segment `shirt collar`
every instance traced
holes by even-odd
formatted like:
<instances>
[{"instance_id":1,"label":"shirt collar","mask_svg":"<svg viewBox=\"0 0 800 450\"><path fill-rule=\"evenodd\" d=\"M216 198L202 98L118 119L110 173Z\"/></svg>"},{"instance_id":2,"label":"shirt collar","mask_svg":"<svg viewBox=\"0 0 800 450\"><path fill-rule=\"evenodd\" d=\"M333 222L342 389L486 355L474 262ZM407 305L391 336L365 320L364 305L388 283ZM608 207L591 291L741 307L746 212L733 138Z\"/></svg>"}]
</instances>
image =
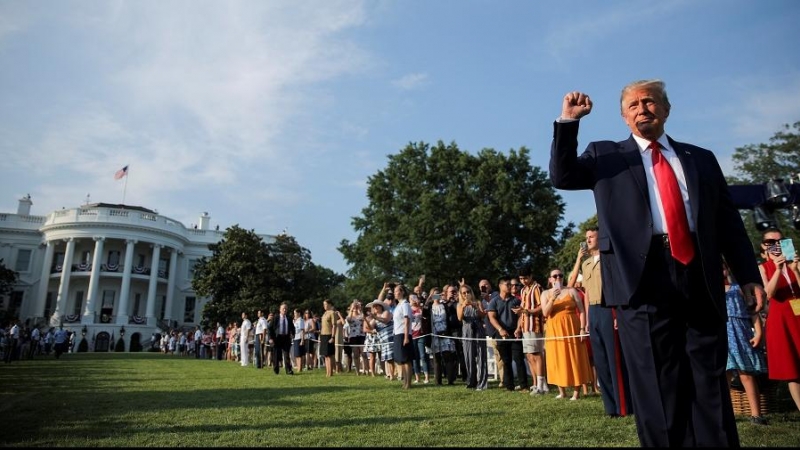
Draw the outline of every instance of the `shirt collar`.
<instances>
[{"instance_id":1,"label":"shirt collar","mask_svg":"<svg viewBox=\"0 0 800 450\"><path fill-rule=\"evenodd\" d=\"M631 135L636 142L639 148L640 152L644 153L648 148L651 141L633 134ZM668 137L664 132L657 140L657 141L665 151L673 151L669 141Z\"/></svg>"}]
</instances>

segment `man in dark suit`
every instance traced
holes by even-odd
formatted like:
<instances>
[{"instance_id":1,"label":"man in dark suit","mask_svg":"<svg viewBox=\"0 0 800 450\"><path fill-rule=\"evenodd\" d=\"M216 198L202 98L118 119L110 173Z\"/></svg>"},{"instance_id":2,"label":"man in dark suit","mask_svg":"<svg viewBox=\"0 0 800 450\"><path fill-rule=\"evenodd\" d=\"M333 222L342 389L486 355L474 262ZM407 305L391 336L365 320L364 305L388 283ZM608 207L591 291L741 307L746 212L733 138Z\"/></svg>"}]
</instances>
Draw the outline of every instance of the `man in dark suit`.
<instances>
[{"instance_id":1,"label":"man in dark suit","mask_svg":"<svg viewBox=\"0 0 800 450\"><path fill-rule=\"evenodd\" d=\"M273 317L272 322L268 324L267 330L269 335L269 342L272 347L273 369L275 374L279 374L280 370L280 366L279 362L282 361L287 374L293 375L290 353L291 344L295 331L293 320L288 315L288 307L286 303L281 303L279 310L279 314Z\"/></svg>"},{"instance_id":2,"label":"man in dark suit","mask_svg":"<svg viewBox=\"0 0 800 450\"><path fill-rule=\"evenodd\" d=\"M633 134L627 140L591 142L581 156L577 155L579 119L590 113L593 105L588 95L572 91L564 96L561 117L555 122L550 164L550 178L557 189L593 189L597 209L603 302L615 308L623 352L630 379L632 399L640 442L643 446L740 446L725 373L727 355L726 308L720 269L723 255L748 296L764 297L754 252L737 209L733 206L725 179L713 153L693 145L677 142L663 132L671 107L662 81L646 79L624 87L621 98L621 115Z\"/></svg>"}]
</instances>

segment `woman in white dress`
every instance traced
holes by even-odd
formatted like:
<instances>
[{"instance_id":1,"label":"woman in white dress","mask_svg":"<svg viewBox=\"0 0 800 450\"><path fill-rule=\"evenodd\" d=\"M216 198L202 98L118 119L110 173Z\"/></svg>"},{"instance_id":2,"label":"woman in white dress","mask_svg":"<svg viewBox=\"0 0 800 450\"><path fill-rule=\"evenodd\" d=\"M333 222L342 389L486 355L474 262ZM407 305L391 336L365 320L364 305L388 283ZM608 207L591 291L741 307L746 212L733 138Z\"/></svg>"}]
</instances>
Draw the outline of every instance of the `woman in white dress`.
<instances>
[{"instance_id":1,"label":"woman in white dress","mask_svg":"<svg viewBox=\"0 0 800 450\"><path fill-rule=\"evenodd\" d=\"M252 324L248 317L246 313L242 313L242 324L240 328L240 335L241 357L241 364L244 368L249 365L249 358L250 354L249 349L249 335L252 328Z\"/></svg>"}]
</instances>

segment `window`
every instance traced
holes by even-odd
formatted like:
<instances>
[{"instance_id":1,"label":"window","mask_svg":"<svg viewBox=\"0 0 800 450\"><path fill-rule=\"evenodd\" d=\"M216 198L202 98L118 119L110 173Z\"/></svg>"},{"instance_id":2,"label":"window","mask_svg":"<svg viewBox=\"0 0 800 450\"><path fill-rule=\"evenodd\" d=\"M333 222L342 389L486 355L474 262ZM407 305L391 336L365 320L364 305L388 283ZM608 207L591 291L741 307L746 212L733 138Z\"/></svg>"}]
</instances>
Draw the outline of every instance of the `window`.
<instances>
[{"instance_id":1,"label":"window","mask_svg":"<svg viewBox=\"0 0 800 450\"><path fill-rule=\"evenodd\" d=\"M135 293L134 297L133 310L133 315L141 316L140 307L142 294L140 293Z\"/></svg>"},{"instance_id":2,"label":"window","mask_svg":"<svg viewBox=\"0 0 800 450\"><path fill-rule=\"evenodd\" d=\"M75 294L75 299L73 313L75 315L81 315L82 310L83 306L84 296L84 291L77 291Z\"/></svg>"},{"instance_id":3,"label":"window","mask_svg":"<svg viewBox=\"0 0 800 450\"><path fill-rule=\"evenodd\" d=\"M137 262L136 267L141 267L141 268L145 267L146 256L143 254L138 254L137 257Z\"/></svg>"},{"instance_id":4,"label":"window","mask_svg":"<svg viewBox=\"0 0 800 450\"><path fill-rule=\"evenodd\" d=\"M50 291L48 292L47 292L44 311L43 317L49 318L53 313L53 299L55 295L55 292Z\"/></svg>"},{"instance_id":5,"label":"window","mask_svg":"<svg viewBox=\"0 0 800 450\"><path fill-rule=\"evenodd\" d=\"M103 296L102 307L105 308L113 308L114 304L115 291L111 290L104 290L103 292Z\"/></svg>"},{"instance_id":6,"label":"window","mask_svg":"<svg viewBox=\"0 0 800 450\"><path fill-rule=\"evenodd\" d=\"M167 272L168 262L168 260L163 258L159 260L159 262L158 269L161 274L161 272L165 273Z\"/></svg>"},{"instance_id":7,"label":"window","mask_svg":"<svg viewBox=\"0 0 800 450\"><path fill-rule=\"evenodd\" d=\"M110 265L115 265L113 266L119 265L120 261L120 255L121 255L120 251L114 250L110 251L109 250L107 264Z\"/></svg>"},{"instance_id":8,"label":"window","mask_svg":"<svg viewBox=\"0 0 800 450\"><path fill-rule=\"evenodd\" d=\"M15 272L28 272L30 269L30 267L32 252L30 249L19 249L17 253L17 257L15 265Z\"/></svg>"},{"instance_id":9,"label":"window","mask_svg":"<svg viewBox=\"0 0 800 450\"><path fill-rule=\"evenodd\" d=\"M165 316L166 302L166 295L162 295L161 297L160 312L160 318L163 320Z\"/></svg>"},{"instance_id":10,"label":"window","mask_svg":"<svg viewBox=\"0 0 800 450\"><path fill-rule=\"evenodd\" d=\"M195 313L196 297L186 297L185 301L184 318L184 323L194 323Z\"/></svg>"},{"instance_id":11,"label":"window","mask_svg":"<svg viewBox=\"0 0 800 450\"><path fill-rule=\"evenodd\" d=\"M56 252L54 255L55 266L59 266L57 267L63 266L63 265L65 258L65 253L61 252Z\"/></svg>"},{"instance_id":12,"label":"window","mask_svg":"<svg viewBox=\"0 0 800 450\"><path fill-rule=\"evenodd\" d=\"M92 256L90 251L83 251L82 253L81 262L86 264L90 264L92 261Z\"/></svg>"}]
</instances>

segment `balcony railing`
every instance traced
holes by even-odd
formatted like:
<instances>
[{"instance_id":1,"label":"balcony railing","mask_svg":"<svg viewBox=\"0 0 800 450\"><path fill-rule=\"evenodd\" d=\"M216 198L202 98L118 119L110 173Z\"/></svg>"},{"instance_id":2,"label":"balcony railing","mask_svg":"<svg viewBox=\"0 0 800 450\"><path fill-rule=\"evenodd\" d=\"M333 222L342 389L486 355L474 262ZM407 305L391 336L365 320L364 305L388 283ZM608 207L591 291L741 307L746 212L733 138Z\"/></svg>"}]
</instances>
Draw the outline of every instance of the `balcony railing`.
<instances>
[{"instance_id":1,"label":"balcony railing","mask_svg":"<svg viewBox=\"0 0 800 450\"><path fill-rule=\"evenodd\" d=\"M103 263L101 266L101 272L106 272L119 273L124 272L124 265ZM71 265L71 273L82 272L91 272L93 268L93 265L89 263L80 263ZM151 275L151 269L146 267L136 266L131 269L131 274L144 275ZM59 264L51 266L51 273L61 273L63 270L63 265ZM169 275L169 271L165 270L158 270L157 277L166 279Z\"/></svg>"}]
</instances>

